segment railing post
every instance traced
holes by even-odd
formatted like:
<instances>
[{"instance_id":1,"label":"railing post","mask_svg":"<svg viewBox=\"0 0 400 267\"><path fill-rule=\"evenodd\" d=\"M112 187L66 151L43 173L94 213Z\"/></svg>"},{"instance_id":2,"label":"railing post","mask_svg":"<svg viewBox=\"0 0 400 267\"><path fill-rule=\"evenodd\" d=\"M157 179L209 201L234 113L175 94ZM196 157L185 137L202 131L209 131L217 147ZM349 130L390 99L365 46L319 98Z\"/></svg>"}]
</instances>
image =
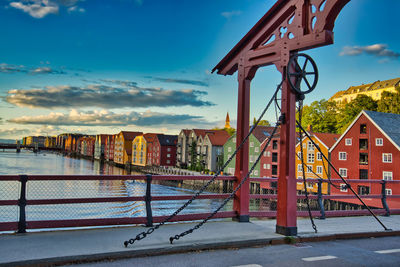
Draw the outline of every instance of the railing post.
<instances>
[{"instance_id":1,"label":"railing post","mask_svg":"<svg viewBox=\"0 0 400 267\"><path fill-rule=\"evenodd\" d=\"M325 219L325 213L324 206L322 200L322 179L319 179L318 182L318 203L320 210L321 215L319 219Z\"/></svg>"},{"instance_id":2,"label":"railing post","mask_svg":"<svg viewBox=\"0 0 400 267\"><path fill-rule=\"evenodd\" d=\"M390 210L387 204L386 199L386 180L382 180L381 185L382 185L381 196L381 200L383 208L387 211L386 212L384 216L390 216Z\"/></svg>"},{"instance_id":3,"label":"railing post","mask_svg":"<svg viewBox=\"0 0 400 267\"><path fill-rule=\"evenodd\" d=\"M146 226L148 227L152 227L153 225L153 218L151 204L151 199L152 199L151 195L151 191L152 175L150 174L146 174L146 193L145 197L146 209L146 213L147 221Z\"/></svg>"},{"instance_id":4,"label":"railing post","mask_svg":"<svg viewBox=\"0 0 400 267\"><path fill-rule=\"evenodd\" d=\"M20 197L18 201L19 211L19 216L18 229L17 233L26 233L26 209L25 211L26 203L26 185L28 178L28 176L26 175L21 175L19 176L21 184Z\"/></svg>"}]
</instances>

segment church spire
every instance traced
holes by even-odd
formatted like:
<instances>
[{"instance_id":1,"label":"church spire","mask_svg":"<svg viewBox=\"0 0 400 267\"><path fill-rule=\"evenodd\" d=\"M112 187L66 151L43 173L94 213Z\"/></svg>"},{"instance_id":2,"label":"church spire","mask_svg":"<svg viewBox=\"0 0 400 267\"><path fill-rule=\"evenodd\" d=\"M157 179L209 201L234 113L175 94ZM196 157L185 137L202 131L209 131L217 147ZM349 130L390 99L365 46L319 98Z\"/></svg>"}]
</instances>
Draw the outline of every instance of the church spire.
<instances>
[{"instance_id":1,"label":"church spire","mask_svg":"<svg viewBox=\"0 0 400 267\"><path fill-rule=\"evenodd\" d=\"M227 112L225 124L225 127L223 127L228 129L232 127L230 127L230 122L229 113Z\"/></svg>"}]
</instances>

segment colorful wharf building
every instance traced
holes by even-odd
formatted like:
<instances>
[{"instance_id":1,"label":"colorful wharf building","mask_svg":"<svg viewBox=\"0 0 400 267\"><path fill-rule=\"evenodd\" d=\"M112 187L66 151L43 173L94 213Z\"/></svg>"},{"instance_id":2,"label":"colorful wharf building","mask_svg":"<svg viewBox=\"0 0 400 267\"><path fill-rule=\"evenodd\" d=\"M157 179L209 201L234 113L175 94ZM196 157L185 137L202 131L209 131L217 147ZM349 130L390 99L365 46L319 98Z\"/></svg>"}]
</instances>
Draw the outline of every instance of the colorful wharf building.
<instances>
[{"instance_id":1,"label":"colorful wharf building","mask_svg":"<svg viewBox=\"0 0 400 267\"><path fill-rule=\"evenodd\" d=\"M330 176L330 168L328 162L324 160L322 155L329 159L329 150L341 136L339 134L325 133L320 133L312 132L312 128L310 126L307 132L313 141L310 141L304 134L302 137L302 145L299 141L296 146L296 155L297 177L299 179L303 179L303 173L302 169L304 168L305 172L305 178L319 179L317 178L328 179ZM308 192L317 193L318 191L318 183L308 182L306 183ZM328 183L322 183L322 194L329 194L329 188ZM297 183L297 190L304 191L304 183L299 181ZM314 145L314 141L323 153L321 154ZM303 150L304 161L301 160L301 147Z\"/></svg>"},{"instance_id":2,"label":"colorful wharf building","mask_svg":"<svg viewBox=\"0 0 400 267\"><path fill-rule=\"evenodd\" d=\"M332 163L339 172L342 177L346 179L357 179L361 181L352 188L360 195L381 194L381 184L367 182L370 180L400 180L400 115L396 114L367 111L363 110L354 120L330 150ZM400 187L396 184L386 184L386 195L400 194ZM332 194L353 194L342 183L340 189L332 188ZM332 178L339 179L339 175L332 171ZM347 203L352 200L346 200Z\"/></svg>"},{"instance_id":3,"label":"colorful wharf building","mask_svg":"<svg viewBox=\"0 0 400 267\"><path fill-rule=\"evenodd\" d=\"M136 136L144 134L141 132L137 132L121 131L121 132L117 134L115 138L114 151L114 162L118 165L120 165L131 164L132 160L132 143Z\"/></svg>"},{"instance_id":4,"label":"colorful wharf building","mask_svg":"<svg viewBox=\"0 0 400 267\"><path fill-rule=\"evenodd\" d=\"M267 138L271 136L274 127L264 126L258 126L249 137L249 170L255 162L260 153L261 149L261 145ZM227 141L224 146L224 162L226 162L232 155L236 149L236 134L233 134ZM235 169L235 157L227 166L224 170L225 173L229 175L234 175ZM251 177L260 177L261 173L260 172L260 162L258 162L255 167L252 173L251 172Z\"/></svg>"}]
</instances>

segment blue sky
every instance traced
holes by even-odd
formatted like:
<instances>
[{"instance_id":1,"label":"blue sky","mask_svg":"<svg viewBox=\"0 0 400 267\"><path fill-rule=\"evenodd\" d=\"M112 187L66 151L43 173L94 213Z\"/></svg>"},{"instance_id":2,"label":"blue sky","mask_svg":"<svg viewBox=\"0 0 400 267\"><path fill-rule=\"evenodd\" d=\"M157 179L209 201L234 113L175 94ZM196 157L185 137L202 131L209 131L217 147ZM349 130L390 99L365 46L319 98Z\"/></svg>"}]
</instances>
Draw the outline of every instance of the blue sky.
<instances>
[{"instance_id":1,"label":"blue sky","mask_svg":"<svg viewBox=\"0 0 400 267\"><path fill-rule=\"evenodd\" d=\"M103 133L116 133L122 130L140 130L146 132L161 132L178 134L181 128L204 128L222 126L227 111L235 125L237 98L237 75L223 77L209 72L268 10L274 4L275 0L206 0L200 1L180 0L0 0L0 138L18 138L28 135L52 135L64 132ZM386 0L352 0L342 11L336 22L334 45L308 51L319 67L320 79L316 90L307 96L306 103L332 96L336 91L346 89L350 86L400 77L400 38L398 26L398 13L400 1ZM279 74L274 67L266 67L259 70L252 83L251 96L251 118L259 115L280 80ZM266 119L273 120L271 112Z\"/></svg>"}]
</instances>

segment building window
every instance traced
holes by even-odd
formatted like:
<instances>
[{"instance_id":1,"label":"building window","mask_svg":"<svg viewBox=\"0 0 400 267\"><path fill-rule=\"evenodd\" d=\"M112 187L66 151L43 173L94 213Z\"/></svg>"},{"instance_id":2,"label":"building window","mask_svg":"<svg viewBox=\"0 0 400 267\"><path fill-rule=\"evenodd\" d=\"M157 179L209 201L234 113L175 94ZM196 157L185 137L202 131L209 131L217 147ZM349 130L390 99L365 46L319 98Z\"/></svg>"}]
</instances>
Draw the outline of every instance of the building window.
<instances>
[{"instance_id":1,"label":"building window","mask_svg":"<svg viewBox=\"0 0 400 267\"><path fill-rule=\"evenodd\" d=\"M389 181L393 180L393 173L388 171L383 171L383 180L385 180Z\"/></svg>"},{"instance_id":2,"label":"building window","mask_svg":"<svg viewBox=\"0 0 400 267\"><path fill-rule=\"evenodd\" d=\"M345 152L339 152L339 160L347 160L347 153Z\"/></svg>"},{"instance_id":3,"label":"building window","mask_svg":"<svg viewBox=\"0 0 400 267\"><path fill-rule=\"evenodd\" d=\"M370 187L366 186L358 186L358 194L361 195L369 195L370 193Z\"/></svg>"},{"instance_id":4,"label":"building window","mask_svg":"<svg viewBox=\"0 0 400 267\"><path fill-rule=\"evenodd\" d=\"M228 147L228 152L231 152L232 150L232 148L230 147Z\"/></svg>"},{"instance_id":5,"label":"building window","mask_svg":"<svg viewBox=\"0 0 400 267\"><path fill-rule=\"evenodd\" d=\"M170 152L171 150L171 148L167 148L167 152Z\"/></svg>"},{"instance_id":6,"label":"building window","mask_svg":"<svg viewBox=\"0 0 400 267\"><path fill-rule=\"evenodd\" d=\"M278 153L274 152L272 154L272 162L278 162Z\"/></svg>"},{"instance_id":7,"label":"building window","mask_svg":"<svg viewBox=\"0 0 400 267\"><path fill-rule=\"evenodd\" d=\"M264 151L263 156L266 157L267 156L267 152L265 151Z\"/></svg>"},{"instance_id":8,"label":"building window","mask_svg":"<svg viewBox=\"0 0 400 267\"><path fill-rule=\"evenodd\" d=\"M258 175L258 170L254 170L253 174L254 172L254 175Z\"/></svg>"},{"instance_id":9,"label":"building window","mask_svg":"<svg viewBox=\"0 0 400 267\"><path fill-rule=\"evenodd\" d=\"M392 163L392 154L390 153L382 153L383 163Z\"/></svg>"},{"instance_id":10,"label":"building window","mask_svg":"<svg viewBox=\"0 0 400 267\"><path fill-rule=\"evenodd\" d=\"M254 142L250 142L250 147L254 147Z\"/></svg>"},{"instance_id":11,"label":"building window","mask_svg":"<svg viewBox=\"0 0 400 267\"><path fill-rule=\"evenodd\" d=\"M377 138L375 139L376 143L376 146L383 146L383 138Z\"/></svg>"},{"instance_id":12,"label":"building window","mask_svg":"<svg viewBox=\"0 0 400 267\"><path fill-rule=\"evenodd\" d=\"M345 178L346 176L347 178L347 169L345 168L340 168L339 171L340 176Z\"/></svg>"},{"instance_id":13,"label":"building window","mask_svg":"<svg viewBox=\"0 0 400 267\"><path fill-rule=\"evenodd\" d=\"M317 160L320 161L322 160L322 154L319 152L317 152Z\"/></svg>"},{"instance_id":14,"label":"building window","mask_svg":"<svg viewBox=\"0 0 400 267\"><path fill-rule=\"evenodd\" d=\"M302 164L298 164L298 169L297 167L298 172L302 172L303 168L302 170Z\"/></svg>"},{"instance_id":15,"label":"building window","mask_svg":"<svg viewBox=\"0 0 400 267\"><path fill-rule=\"evenodd\" d=\"M345 145L347 146L351 146L352 144L352 139L350 138L346 138L345 141Z\"/></svg>"},{"instance_id":16,"label":"building window","mask_svg":"<svg viewBox=\"0 0 400 267\"><path fill-rule=\"evenodd\" d=\"M259 147L255 147L254 150L257 154L259 151Z\"/></svg>"},{"instance_id":17,"label":"building window","mask_svg":"<svg viewBox=\"0 0 400 267\"><path fill-rule=\"evenodd\" d=\"M316 169L316 173L318 174L322 174L323 172L323 167L321 166L317 166Z\"/></svg>"},{"instance_id":18,"label":"building window","mask_svg":"<svg viewBox=\"0 0 400 267\"><path fill-rule=\"evenodd\" d=\"M266 164L266 169L271 169L271 165L270 164Z\"/></svg>"},{"instance_id":19,"label":"building window","mask_svg":"<svg viewBox=\"0 0 400 267\"><path fill-rule=\"evenodd\" d=\"M266 169L267 169L266 166L268 164L263 164L263 168Z\"/></svg>"},{"instance_id":20,"label":"building window","mask_svg":"<svg viewBox=\"0 0 400 267\"><path fill-rule=\"evenodd\" d=\"M314 151L314 144L310 141L308 141L308 145L307 150L312 151Z\"/></svg>"},{"instance_id":21,"label":"building window","mask_svg":"<svg viewBox=\"0 0 400 267\"><path fill-rule=\"evenodd\" d=\"M360 153L359 160L359 164L362 165L368 165L368 153Z\"/></svg>"},{"instance_id":22,"label":"building window","mask_svg":"<svg viewBox=\"0 0 400 267\"><path fill-rule=\"evenodd\" d=\"M310 166L306 165L307 171L305 172L310 173L314 172L313 171L313 166Z\"/></svg>"},{"instance_id":23,"label":"building window","mask_svg":"<svg viewBox=\"0 0 400 267\"><path fill-rule=\"evenodd\" d=\"M368 179L368 170L366 169L360 169L359 172L359 179Z\"/></svg>"},{"instance_id":24,"label":"building window","mask_svg":"<svg viewBox=\"0 0 400 267\"><path fill-rule=\"evenodd\" d=\"M385 194L388 195L392 195L392 189L385 189Z\"/></svg>"},{"instance_id":25,"label":"building window","mask_svg":"<svg viewBox=\"0 0 400 267\"><path fill-rule=\"evenodd\" d=\"M360 134L366 134L367 132L367 125L365 124L361 124L360 127Z\"/></svg>"},{"instance_id":26,"label":"building window","mask_svg":"<svg viewBox=\"0 0 400 267\"><path fill-rule=\"evenodd\" d=\"M270 157L271 156L271 152L269 151L267 151L267 157Z\"/></svg>"},{"instance_id":27,"label":"building window","mask_svg":"<svg viewBox=\"0 0 400 267\"><path fill-rule=\"evenodd\" d=\"M255 161L253 159L253 155L250 155L249 160L251 162Z\"/></svg>"},{"instance_id":28,"label":"building window","mask_svg":"<svg viewBox=\"0 0 400 267\"><path fill-rule=\"evenodd\" d=\"M276 165L272 165L272 172L271 170L272 175L277 175L278 173L278 166Z\"/></svg>"},{"instance_id":29,"label":"building window","mask_svg":"<svg viewBox=\"0 0 400 267\"><path fill-rule=\"evenodd\" d=\"M359 142L359 149L362 150L367 150L368 148L368 139L360 139Z\"/></svg>"},{"instance_id":30,"label":"building window","mask_svg":"<svg viewBox=\"0 0 400 267\"><path fill-rule=\"evenodd\" d=\"M167 158L170 158L171 154L167 154Z\"/></svg>"},{"instance_id":31,"label":"building window","mask_svg":"<svg viewBox=\"0 0 400 267\"><path fill-rule=\"evenodd\" d=\"M274 150L278 149L278 141L277 140L273 140L273 144L272 149Z\"/></svg>"},{"instance_id":32,"label":"building window","mask_svg":"<svg viewBox=\"0 0 400 267\"><path fill-rule=\"evenodd\" d=\"M348 192L348 189L346 184L340 184L340 192Z\"/></svg>"},{"instance_id":33,"label":"building window","mask_svg":"<svg viewBox=\"0 0 400 267\"><path fill-rule=\"evenodd\" d=\"M233 138L233 143L236 143L236 138L237 137Z\"/></svg>"},{"instance_id":34,"label":"building window","mask_svg":"<svg viewBox=\"0 0 400 267\"><path fill-rule=\"evenodd\" d=\"M308 153L307 158L307 163L314 163L315 155L314 153Z\"/></svg>"},{"instance_id":35,"label":"building window","mask_svg":"<svg viewBox=\"0 0 400 267\"><path fill-rule=\"evenodd\" d=\"M301 153L302 152L298 152L297 155L298 159L301 160L302 160Z\"/></svg>"}]
</instances>

